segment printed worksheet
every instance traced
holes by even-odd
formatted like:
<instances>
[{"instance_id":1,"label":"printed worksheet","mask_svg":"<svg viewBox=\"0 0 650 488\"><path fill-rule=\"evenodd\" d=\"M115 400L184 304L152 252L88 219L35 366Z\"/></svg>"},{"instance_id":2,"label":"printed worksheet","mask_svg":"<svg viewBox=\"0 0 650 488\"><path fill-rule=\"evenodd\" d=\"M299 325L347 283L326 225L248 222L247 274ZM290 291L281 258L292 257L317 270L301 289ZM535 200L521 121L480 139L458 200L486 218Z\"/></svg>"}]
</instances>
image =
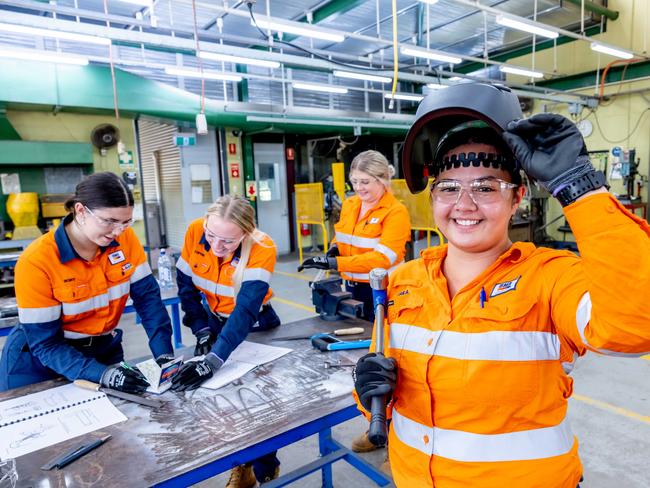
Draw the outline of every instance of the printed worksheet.
<instances>
[{"instance_id":1,"label":"printed worksheet","mask_svg":"<svg viewBox=\"0 0 650 488\"><path fill-rule=\"evenodd\" d=\"M220 369L212 377L200 386L210 389L218 389L238 379L256 367L279 358L289 353L293 349L254 343L255 342L244 341L239 345Z\"/></svg>"},{"instance_id":2,"label":"printed worksheet","mask_svg":"<svg viewBox=\"0 0 650 488\"><path fill-rule=\"evenodd\" d=\"M66 440L127 420L125 416L112 404L105 394L80 388L72 384L68 384L28 395L0 402L0 459L15 458Z\"/></svg>"}]
</instances>

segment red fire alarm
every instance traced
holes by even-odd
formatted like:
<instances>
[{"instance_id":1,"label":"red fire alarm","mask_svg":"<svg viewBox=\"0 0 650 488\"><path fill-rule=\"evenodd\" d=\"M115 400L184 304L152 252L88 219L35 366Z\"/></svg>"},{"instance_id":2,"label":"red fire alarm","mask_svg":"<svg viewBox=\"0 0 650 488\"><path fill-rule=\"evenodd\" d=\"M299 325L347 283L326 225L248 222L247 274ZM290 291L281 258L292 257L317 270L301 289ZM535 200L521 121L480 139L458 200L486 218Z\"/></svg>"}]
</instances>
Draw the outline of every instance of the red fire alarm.
<instances>
[{"instance_id":1,"label":"red fire alarm","mask_svg":"<svg viewBox=\"0 0 650 488\"><path fill-rule=\"evenodd\" d=\"M230 167L231 177L234 178L239 178L240 176L240 172L238 163L232 163Z\"/></svg>"},{"instance_id":2,"label":"red fire alarm","mask_svg":"<svg viewBox=\"0 0 650 488\"><path fill-rule=\"evenodd\" d=\"M237 154L237 147L236 143L229 143L228 146L228 150L229 154L233 155Z\"/></svg>"},{"instance_id":3,"label":"red fire alarm","mask_svg":"<svg viewBox=\"0 0 650 488\"><path fill-rule=\"evenodd\" d=\"M295 153L294 148L289 147L287 148L286 149L286 159L289 160L294 160L295 158Z\"/></svg>"}]
</instances>

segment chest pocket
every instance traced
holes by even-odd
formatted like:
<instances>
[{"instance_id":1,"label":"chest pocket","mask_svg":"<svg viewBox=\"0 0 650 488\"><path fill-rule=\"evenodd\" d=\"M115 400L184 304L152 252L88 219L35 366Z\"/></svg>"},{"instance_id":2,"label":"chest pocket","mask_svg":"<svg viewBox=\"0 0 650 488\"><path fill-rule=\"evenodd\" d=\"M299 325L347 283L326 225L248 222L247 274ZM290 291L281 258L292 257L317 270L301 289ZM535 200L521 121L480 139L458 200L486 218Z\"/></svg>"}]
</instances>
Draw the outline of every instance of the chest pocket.
<instances>
[{"instance_id":1,"label":"chest pocket","mask_svg":"<svg viewBox=\"0 0 650 488\"><path fill-rule=\"evenodd\" d=\"M105 272L106 278L109 283L108 285L109 287L117 283L129 280L135 269L135 266L131 263L127 262L123 262L113 265L109 264Z\"/></svg>"},{"instance_id":2,"label":"chest pocket","mask_svg":"<svg viewBox=\"0 0 650 488\"><path fill-rule=\"evenodd\" d=\"M521 300L501 305L496 303L488 304L482 309L477 307L466 312L462 320L468 321L460 324L466 333L464 345L456 349L462 354L462 389L468 401L479 404L503 405L508 404L527 404L539 393L542 365L555 356L555 336L547 332L531 331L538 328L539 317L534 308L537 302L522 297ZM523 327L531 323L536 327ZM559 355L559 341L556 348ZM471 334L472 329L478 330Z\"/></svg>"},{"instance_id":3,"label":"chest pocket","mask_svg":"<svg viewBox=\"0 0 650 488\"><path fill-rule=\"evenodd\" d=\"M91 300L92 293L91 291L90 282L77 281L65 284L53 288L53 295L62 305L63 321L66 322L65 316L74 316L77 320L92 315L94 312Z\"/></svg>"}]
</instances>

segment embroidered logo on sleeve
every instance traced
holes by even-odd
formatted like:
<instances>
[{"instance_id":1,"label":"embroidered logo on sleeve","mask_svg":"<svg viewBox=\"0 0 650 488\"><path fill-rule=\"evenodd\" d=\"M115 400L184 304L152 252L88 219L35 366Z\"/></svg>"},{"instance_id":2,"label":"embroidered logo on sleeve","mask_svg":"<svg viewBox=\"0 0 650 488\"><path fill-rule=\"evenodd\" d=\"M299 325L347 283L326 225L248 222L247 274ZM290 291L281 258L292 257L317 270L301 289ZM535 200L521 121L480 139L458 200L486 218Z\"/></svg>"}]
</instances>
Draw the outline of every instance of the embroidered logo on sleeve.
<instances>
[{"instance_id":1,"label":"embroidered logo on sleeve","mask_svg":"<svg viewBox=\"0 0 650 488\"><path fill-rule=\"evenodd\" d=\"M521 274L520 276L512 280L496 284L493 288L491 294L490 292L490 297L494 297L508 292L516 289L517 284L521 277Z\"/></svg>"},{"instance_id":2,"label":"embroidered logo on sleeve","mask_svg":"<svg viewBox=\"0 0 650 488\"><path fill-rule=\"evenodd\" d=\"M125 261L125 256L122 250L118 250L118 251L113 252L108 255L108 260L109 258L110 263L114 265L123 261Z\"/></svg>"},{"instance_id":3,"label":"embroidered logo on sleeve","mask_svg":"<svg viewBox=\"0 0 650 488\"><path fill-rule=\"evenodd\" d=\"M126 271L132 268L132 263L127 263L122 266L122 271Z\"/></svg>"}]
</instances>

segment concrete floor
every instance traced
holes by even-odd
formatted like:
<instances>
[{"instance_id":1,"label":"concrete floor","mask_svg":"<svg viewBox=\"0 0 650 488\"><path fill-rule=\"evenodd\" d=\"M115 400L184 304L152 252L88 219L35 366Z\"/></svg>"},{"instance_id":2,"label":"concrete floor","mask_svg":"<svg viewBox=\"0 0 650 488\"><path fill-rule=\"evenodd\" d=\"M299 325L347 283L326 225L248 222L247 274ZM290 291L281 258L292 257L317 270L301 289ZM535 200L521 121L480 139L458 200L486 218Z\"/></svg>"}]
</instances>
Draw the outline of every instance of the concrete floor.
<instances>
[{"instance_id":1,"label":"concrete floor","mask_svg":"<svg viewBox=\"0 0 650 488\"><path fill-rule=\"evenodd\" d=\"M589 354L579 360L573 374L575 381L575 391L570 403L569 415L574 432L581 442L580 453L584 466L585 482L581 485L588 488L634 488L650 486L650 362L647 358L637 359L623 359ZM296 274L297 256L280 258L272 284L275 295L273 304L284 324L313 315L308 280L316 275L312 271ZM281 450L278 455L282 463L282 471L287 472L315 459L318 453L317 440L315 435ZM121 326L125 331L124 346L127 359L149 355L144 329L134 324L133 314L122 318ZM337 487L360 487L373 486L365 477L341 460L334 465L334 479ZM366 422L359 417L333 428L334 437L345 445L349 445L352 439L366 428ZM295 486L315 488L320 486L320 474L316 473L297 482ZM228 477L228 472L197 485L205 488L224 486ZM379 466L384 461L385 449L362 455L374 465ZM189 330L184 328L183 341L186 346L195 343Z\"/></svg>"}]
</instances>

